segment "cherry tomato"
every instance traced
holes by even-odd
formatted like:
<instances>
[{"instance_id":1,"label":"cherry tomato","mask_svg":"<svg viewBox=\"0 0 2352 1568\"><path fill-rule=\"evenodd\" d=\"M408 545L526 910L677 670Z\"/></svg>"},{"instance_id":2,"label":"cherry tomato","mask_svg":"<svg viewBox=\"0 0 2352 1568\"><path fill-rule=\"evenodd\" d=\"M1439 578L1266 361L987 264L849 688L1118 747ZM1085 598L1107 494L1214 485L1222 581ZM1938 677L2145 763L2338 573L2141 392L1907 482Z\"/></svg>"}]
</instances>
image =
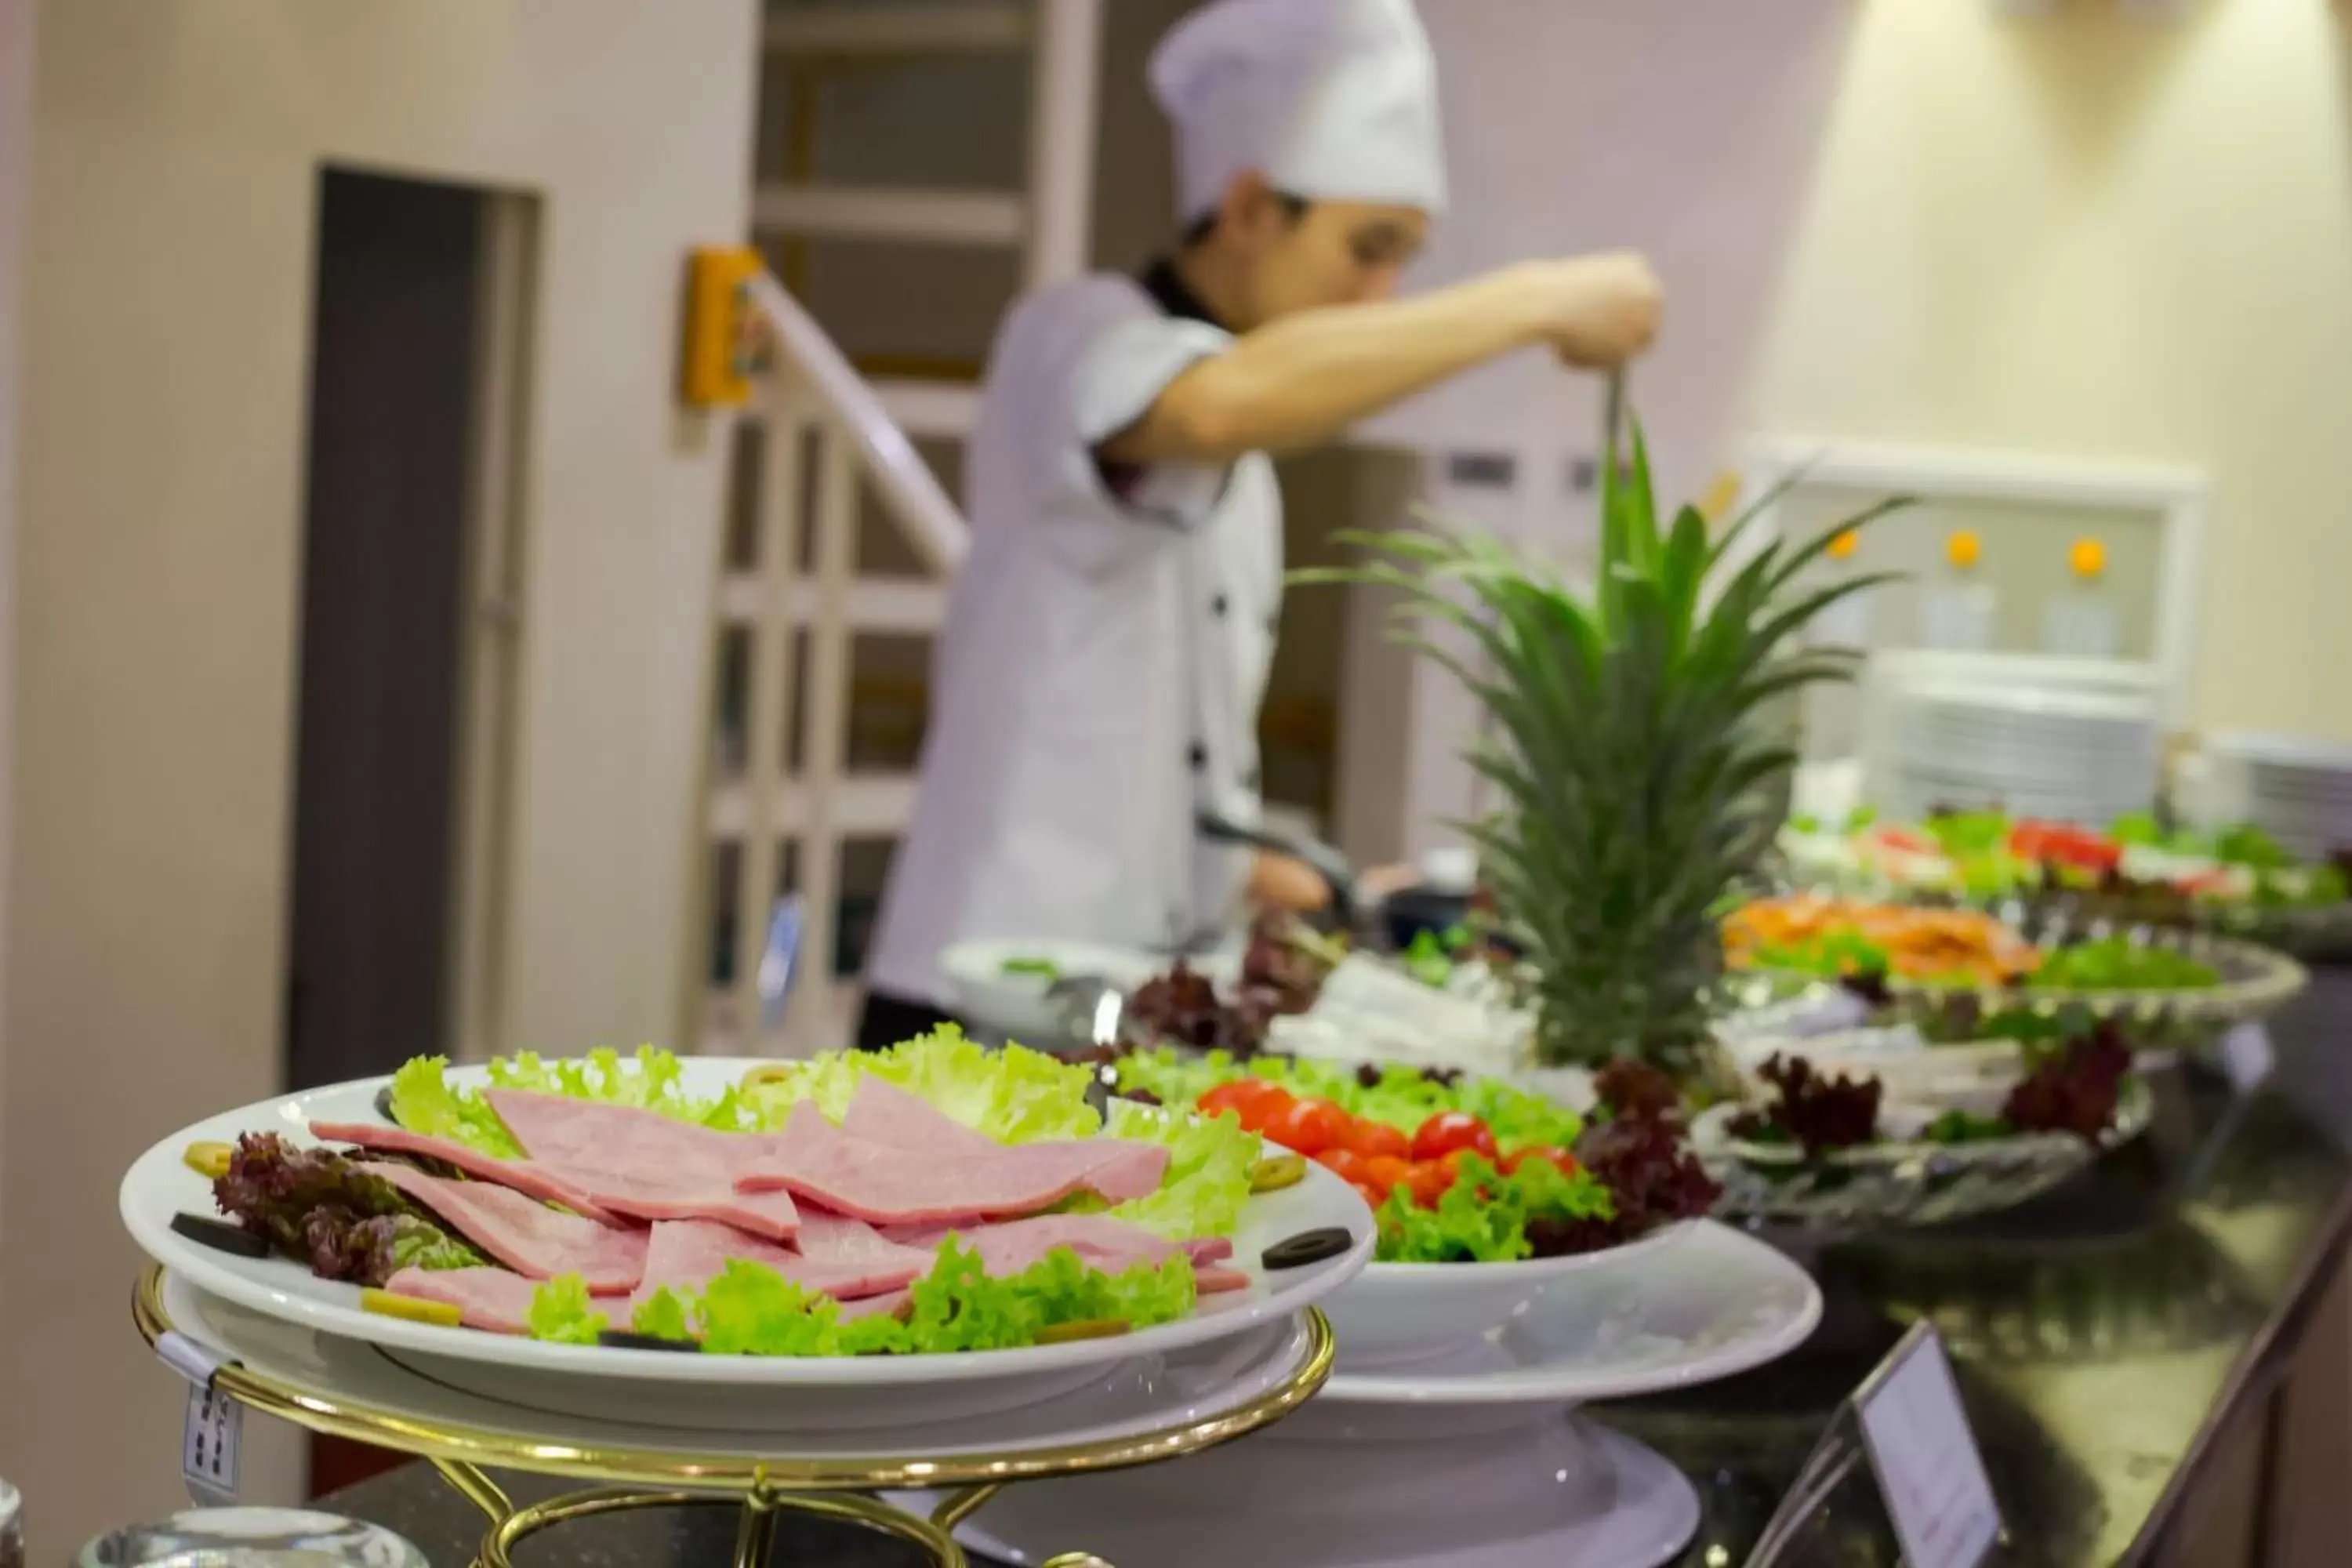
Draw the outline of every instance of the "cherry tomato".
<instances>
[{"instance_id":1,"label":"cherry tomato","mask_svg":"<svg viewBox=\"0 0 2352 1568\"><path fill-rule=\"evenodd\" d=\"M1506 1173L1515 1173L1524 1163L1531 1160L1542 1160L1554 1165L1565 1174L1573 1175L1580 1169L1580 1163L1570 1150L1557 1146L1527 1145L1513 1151L1500 1160L1499 1168Z\"/></svg>"},{"instance_id":2,"label":"cherry tomato","mask_svg":"<svg viewBox=\"0 0 2352 1568\"><path fill-rule=\"evenodd\" d=\"M1368 1157L1385 1156L1403 1160L1410 1158L1411 1141L1403 1131L1385 1123L1367 1119L1358 1119L1348 1140L1348 1147Z\"/></svg>"},{"instance_id":3,"label":"cherry tomato","mask_svg":"<svg viewBox=\"0 0 2352 1568\"><path fill-rule=\"evenodd\" d=\"M1412 1167L1406 1159L1395 1155L1381 1154L1366 1157L1363 1181L1384 1193L1410 1178Z\"/></svg>"},{"instance_id":4,"label":"cherry tomato","mask_svg":"<svg viewBox=\"0 0 2352 1568\"><path fill-rule=\"evenodd\" d=\"M1297 1152L1312 1156L1340 1144L1349 1131L1349 1120L1345 1110L1328 1100L1294 1101L1262 1129L1263 1135Z\"/></svg>"},{"instance_id":5,"label":"cherry tomato","mask_svg":"<svg viewBox=\"0 0 2352 1568\"><path fill-rule=\"evenodd\" d=\"M1434 1114L1422 1124L1412 1140L1411 1153L1415 1162L1436 1160L1456 1150L1470 1149L1492 1160L1497 1150L1493 1133L1480 1119L1464 1112L1451 1111Z\"/></svg>"},{"instance_id":6,"label":"cherry tomato","mask_svg":"<svg viewBox=\"0 0 2352 1568\"><path fill-rule=\"evenodd\" d=\"M1433 1207L1453 1184L1454 1173L1440 1162L1416 1162L1410 1167L1407 1184L1413 1202L1421 1207Z\"/></svg>"},{"instance_id":7,"label":"cherry tomato","mask_svg":"<svg viewBox=\"0 0 2352 1568\"><path fill-rule=\"evenodd\" d=\"M1252 1077L1244 1077L1215 1086L1200 1096L1197 1104L1200 1110L1211 1115L1227 1108L1242 1113L1248 1106L1267 1100L1285 1092L1278 1086L1266 1079Z\"/></svg>"},{"instance_id":8,"label":"cherry tomato","mask_svg":"<svg viewBox=\"0 0 2352 1568\"><path fill-rule=\"evenodd\" d=\"M1363 1183L1355 1183L1351 1184L1369 1207L1377 1210L1386 1202L1386 1194Z\"/></svg>"},{"instance_id":9,"label":"cherry tomato","mask_svg":"<svg viewBox=\"0 0 2352 1568\"><path fill-rule=\"evenodd\" d=\"M1367 1159L1351 1150L1342 1147L1332 1147L1317 1153L1315 1160L1353 1184L1370 1185Z\"/></svg>"},{"instance_id":10,"label":"cherry tomato","mask_svg":"<svg viewBox=\"0 0 2352 1568\"><path fill-rule=\"evenodd\" d=\"M2105 836L2064 824L2029 820L2018 822L2011 829L2008 843L2011 853L2023 858L2053 862L2100 872L2115 868L2120 862L2122 847Z\"/></svg>"},{"instance_id":11,"label":"cherry tomato","mask_svg":"<svg viewBox=\"0 0 2352 1568\"><path fill-rule=\"evenodd\" d=\"M1274 1126L1292 1110L1297 1102L1286 1091L1275 1087L1271 1094L1263 1094L1249 1098L1238 1108L1238 1114L1244 1130L1271 1137Z\"/></svg>"}]
</instances>

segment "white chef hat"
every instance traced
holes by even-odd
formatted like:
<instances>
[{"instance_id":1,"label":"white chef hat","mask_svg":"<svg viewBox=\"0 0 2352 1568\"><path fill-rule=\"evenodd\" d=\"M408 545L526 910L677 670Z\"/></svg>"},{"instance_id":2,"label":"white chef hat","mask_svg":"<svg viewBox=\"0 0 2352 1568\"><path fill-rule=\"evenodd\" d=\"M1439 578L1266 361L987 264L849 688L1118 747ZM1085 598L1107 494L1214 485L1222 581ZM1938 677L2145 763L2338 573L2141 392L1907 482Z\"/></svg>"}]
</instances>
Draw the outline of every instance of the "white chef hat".
<instances>
[{"instance_id":1,"label":"white chef hat","mask_svg":"<svg viewBox=\"0 0 2352 1568\"><path fill-rule=\"evenodd\" d=\"M1151 89L1176 128L1180 219L1192 219L1214 208L1234 175L1255 170L1278 189L1307 198L1399 204L1435 214L1444 206L1445 191L1433 62L1425 33L1411 0L1212 0L1170 32L1150 62Z\"/></svg>"}]
</instances>

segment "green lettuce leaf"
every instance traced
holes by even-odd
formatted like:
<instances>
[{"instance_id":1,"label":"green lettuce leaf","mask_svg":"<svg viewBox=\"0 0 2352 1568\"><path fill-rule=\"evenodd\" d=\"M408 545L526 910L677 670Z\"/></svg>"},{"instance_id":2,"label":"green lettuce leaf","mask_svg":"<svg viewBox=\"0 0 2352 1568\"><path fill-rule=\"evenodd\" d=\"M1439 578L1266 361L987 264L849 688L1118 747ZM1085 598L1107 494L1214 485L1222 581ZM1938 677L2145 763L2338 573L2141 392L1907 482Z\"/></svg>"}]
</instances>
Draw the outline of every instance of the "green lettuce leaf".
<instances>
[{"instance_id":1,"label":"green lettuce leaf","mask_svg":"<svg viewBox=\"0 0 2352 1568\"><path fill-rule=\"evenodd\" d=\"M1533 1249L1526 1230L1530 1220L1542 1219L1608 1219L1615 1216L1614 1202L1606 1185L1586 1170L1570 1176L1544 1160L1528 1160L1508 1175L1475 1155L1463 1159L1455 1182L1432 1208L1415 1206L1402 1185L1394 1190L1378 1212L1377 1259L1385 1262L1504 1262L1529 1258Z\"/></svg>"},{"instance_id":2,"label":"green lettuce leaf","mask_svg":"<svg viewBox=\"0 0 2352 1568\"><path fill-rule=\"evenodd\" d=\"M399 1215L373 1222L385 1231L386 1267L381 1271L384 1279L403 1268L415 1268L431 1272L486 1266L490 1261L467 1243L447 1235L430 1221L416 1215Z\"/></svg>"},{"instance_id":3,"label":"green lettuce leaf","mask_svg":"<svg viewBox=\"0 0 2352 1568\"><path fill-rule=\"evenodd\" d=\"M1118 1319L1139 1330L1180 1317L1192 1310L1196 1294L1190 1259L1178 1253L1160 1265L1138 1264L1114 1276L1091 1268L1068 1247L1057 1247L1017 1276L1001 1280L987 1278L978 1255L949 1237L931 1273L912 1286L906 1335L913 1351L934 1352L1009 1348L1034 1343L1040 1331L1054 1324Z\"/></svg>"},{"instance_id":4,"label":"green lettuce leaf","mask_svg":"<svg viewBox=\"0 0 2352 1568\"><path fill-rule=\"evenodd\" d=\"M879 1052L842 1052L784 1066L783 1075L745 1090L744 1100L761 1126L779 1128L793 1106L807 1100L835 1121L842 1116L859 1081L869 1074L916 1095L964 1125L1007 1143L1092 1137L1101 1130L1101 1120L1086 1101L1091 1077L1088 1069L1013 1044L993 1050L970 1039L958 1028L948 1026Z\"/></svg>"},{"instance_id":5,"label":"green lettuce leaf","mask_svg":"<svg viewBox=\"0 0 2352 1568\"><path fill-rule=\"evenodd\" d=\"M541 1285L535 1292L525 1321L533 1338L568 1343L593 1344L608 1324L605 1316L593 1310L591 1298L581 1275L560 1276Z\"/></svg>"},{"instance_id":6,"label":"green lettuce leaf","mask_svg":"<svg viewBox=\"0 0 2352 1568\"><path fill-rule=\"evenodd\" d=\"M806 1356L835 1354L838 1307L830 1298L810 1291L763 1265L734 1258L722 1272L707 1282L697 1305L704 1351L710 1353Z\"/></svg>"},{"instance_id":7,"label":"green lettuce leaf","mask_svg":"<svg viewBox=\"0 0 2352 1568\"><path fill-rule=\"evenodd\" d=\"M630 1106L730 1131L756 1128L757 1120L734 1088L713 1100L690 1096L682 1086L682 1066L672 1052L643 1045L627 1058L610 1047L591 1051L585 1058L549 1061L529 1052L491 1060L488 1071L492 1085L605 1103ZM390 1102L394 1121L412 1131L449 1138L487 1153L512 1158L523 1152L480 1091L454 1086L447 1079L448 1059L438 1056L412 1058L393 1076Z\"/></svg>"},{"instance_id":8,"label":"green lettuce leaf","mask_svg":"<svg viewBox=\"0 0 2352 1568\"><path fill-rule=\"evenodd\" d=\"M705 1352L793 1356L946 1352L1032 1345L1044 1329L1060 1323L1118 1318L1140 1330L1189 1313L1196 1298L1190 1261L1179 1253L1160 1265L1139 1264L1115 1276L1089 1267L1069 1247L1057 1248L1017 1277L990 1279L976 1252L949 1238L929 1274L911 1285L906 1320L871 1315L843 1322L834 1300L807 1290L764 1266L735 1259L673 1317L667 1310L640 1313L638 1331L676 1338L691 1337L688 1324L698 1325Z\"/></svg>"},{"instance_id":9,"label":"green lettuce leaf","mask_svg":"<svg viewBox=\"0 0 2352 1568\"><path fill-rule=\"evenodd\" d=\"M646 1044L625 1058L610 1047L592 1050L583 1058L544 1060L530 1051L490 1061L488 1077L495 1086L648 1110L681 1121L699 1123L728 1131L750 1130L752 1123L735 1089L708 1100L688 1094L683 1087L683 1068L674 1053Z\"/></svg>"},{"instance_id":10,"label":"green lettuce leaf","mask_svg":"<svg viewBox=\"0 0 2352 1568\"><path fill-rule=\"evenodd\" d=\"M1110 1215L1171 1240L1232 1235L1251 1195L1251 1171L1264 1151L1260 1138L1242 1130L1232 1112L1211 1120L1120 1100L1111 1103L1108 1135L1165 1145L1171 1151L1168 1170L1156 1192L1110 1208Z\"/></svg>"},{"instance_id":11,"label":"green lettuce leaf","mask_svg":"<svg viewBox=\"0 0 2352 1568\"><path fill-rule=\"evenodd\" d=\"M632 1316L631 1328L636 1333L678 1342L691 1342L695 1337L686 1301L668 1287L663 1287L635 1309Z\"/></svg>"},{"instance_id":12,"label":"green lettuce leaf","mask_svg":"<svg viewBox=\"0 0 2352 1568\"><path fill-rule=\"evenodd\" d=\"M401 1127L421 1134L447 1138L492 1155L509 1158L520 1157L521 1150L505 1125L477 1091L457 1089L446 1079L447 1058L436 1056L412 1058L394 1074L390 1088L392 1115Z\"/></svg>"},{"instance_id":13,"label":"green lettuce leaf","mask_svg":"<svg viewBox=\"0 0 2352 1568\"><path fill-rule=\"evenodd\" d=\"M1165 1105L1189 1107L1196 1103L1202 1094L1219 1084L1247 1074L1250 1070L1229 1053L1220 1050L1199 1054L1162 1047L1134 1052L1118 1059L1115 1065L1119 1090L1146 1089Z\"/></svg>"}]
</instances>

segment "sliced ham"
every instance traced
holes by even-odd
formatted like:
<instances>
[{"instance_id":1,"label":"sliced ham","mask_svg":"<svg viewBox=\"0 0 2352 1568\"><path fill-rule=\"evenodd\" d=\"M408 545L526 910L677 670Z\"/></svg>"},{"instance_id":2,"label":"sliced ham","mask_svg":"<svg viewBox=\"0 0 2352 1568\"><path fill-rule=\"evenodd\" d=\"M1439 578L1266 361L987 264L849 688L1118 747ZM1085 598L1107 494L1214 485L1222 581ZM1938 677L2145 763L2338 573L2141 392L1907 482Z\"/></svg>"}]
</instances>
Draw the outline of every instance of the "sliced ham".
<instances>
[{"instance_id":1,"label":"sliced ham","mask_svg":"<svg viewBox=\"0 0 2352 1568\"><path fill-rule=\"evenodd\" d=\"M526 1153L533 1159L635 1169L642 1163L726 1157L720 1144L731 1144L748 1135L720 1131L641 1109L517 1089L490 1089L485 1096Z\"/></svg>"},{"instance_id":2,"label":"sliced ham","mask_svg":"<svg viewBox=\"0 0 2352 1568\"><path fill-rule=\"evenodd\" d=\"M917 1158L911 1152L845 1132L806 1101L795 1106L782 1133L760 1140L764 1151L738 1177L745 1191L786 1189L799 1198L880 1225L1034 1214L1079 1191L1092 1191L1115 1203L1156 1190L1169 1154L1164 1147L1103 1139L958 1151Z\"/></svg>"},{"instance_id":3,"label":"sliced ham","mask_svg":"<svg viewBox=\"0 0 2352 1568\"><path fill-rule=\"evenodd\" d=\"M930 1255L902 1247L893 1249L898 1256L887 1260L820 1260L757 1239L723 1224L691 1219L654 1225L641 1280L630 1305L633 1310L664 1287L682 1296L699 1291L731 1261L740 1259L766 1267L802 1286L845 1301L899 1289L931 1266Z\"/></svg>"},{"instance_id":4,"label":"sliced ham","mask_svg":"<svg viewBox=\"0 0 2352 1568\"><path fill-rule=\"evenodd\" d=\"M1057 1247L1070 1247L1086 1264L1113 1274L1139 1262L1156 1263L1186 1248L1137 1226L1100 1215L1049 1215L991 1224L892 1227L886 1236L910 1247L936 1248L951 1234L978 1253L989 1276L1007 1279L1026 1269Z\"/></svg>"},{"instance_id":5,"label":"sliced ham","mask_svg":"<svg viewBox=\"0 0 2352 1568\"><path fill-rule=\"evenodd\" d=\"M558 1163L551 1167L592 1192L596 1202L615 1214L646 1222L709 1220L771 1241L789 1241L798 1233L798 1207L788 1192L740 1193L734 1189L732 1174L723 1170L698 1173L684 1170L663 1177L641 1173L595 1172Z\"/></svg>"},{"instance_id":6,"label":"sliced ham","mask_svg":"<svg viewBox=\"0 0 2352 1568\"><path fill-rule=\"evenodd\" d=\"M520 1275L541 1280L568 1274L580 1274L591 1293L615 1294L634 1290L643 1273L647 1240L645 1230L619 1227L549 1207L526 1194L488 1182L451 1180L432 1176L405 1164L367 1161L360 1168L384 1180L435 1214L482 1250Z\"/></svg>"},{"instance_id":7,"label":"sliced ham","mask_svg":"<svg viewBox=\"0 0 2352 1568\"><path fill-rule=\"evenodd\" d=\"M1198 1291L1203 1295L1245 1289L1251 1285L1250 1277L1244 1271L1218 1265L1195 1267L1195 1281Z\"/></svg>"},{"instance_id":8,"label":"sliced ham","mask_svg":"<svg viewBox=\"0 0 2352 1568\"><path fill-rule=\"evenodd\" d=\"M926 1155L976 1156L1046 1149L1084 1151L1086 1159L1100 1159L1087 1184L1113 1202L1146 1195L1156 1189L1165 1171L1167 1153L1152 1145L1122 1140L1050 1141L1022 1145L1005 1145L960 1122L918 1097L886 1081L869 1076L859 1081L839 1126L851 1136Z\"/></svg>"},{"instance_id":9,"label":"sliced ham","mask_svg":"<svg viewBox=\"0 0 2352 1568\"><path fill-rule=\"evenodd\" d=\"M495 1183L544 1202L558 1203L589 1217L609 1220L614 1217L572 1184L530 1161L504 1159L484 1153L457 1141L415 1133L401 1128L376 1124L312 1121L310 1133L324 1142L353 1145L372 1152L409 1154L439 1161L480 1180Z\"/></svg>"},{"instance_id":10,"label":"sliced ham","mask_svg":"<svg viewBox=\"0 0 2352 1568\"><path fill-rule=\"evenodd\" d=\"M844 1132L884 1145L927 1153L991 1153L1007 1146L961 1122L915 1095L869 1075L859 1080L839 1125Z\"/></svg>"},{"instance_id":11,"label":"sliced ham","mask_svg":"<svg viewBox=\"0 0 2352 1568\"><path fill-rule=\"evenodd\" d=\"M837 1321L846 1322L875 1315L902 1316L908 1305L909 1292L905 1289L896 1290L841 1303Z\"/></svg>"},{"instance_id":12,"label":"sliced ham","mask_svg":"<svg viewBox=\"0 0 2352 1568\"><path fill-rule=\"evenodd\" d=\"M538 1282L504 1268L480 1268L430 1271L411 1268L399 1270L388 1280L384 1289L395 1294L458 1307L465 1327L515 1335L527 1334L530 1308Z\"/></svg>"},{"instance_id":13,"label":"sliced ham","mask_svg":"<svg viewBox=\"0 0 2352 1568\"><path fill-rule=\"evenodd\" d=\"M685 1123L651 1111L517 1090L492 1089L486 1096L538 1169L553 1173L609 1212L648 1222L708 1219L774 1241L790 1241L799 1227L796 1208L788 1191L739 1192L737 1175L758 1157L767 1140Z\"/></svg>"},{"instance_id":14,"label":"sliced ham","mask_svg":"<svg viewBox=\"0 0 2352 1568\"><path fill-rule=\"evenodd\" d=\"M795 1246L799 1253L812 1262L830 1266L874 1268L884 1271L911 1266L918 1274L928 1272L933 1263L935 1247L911 1247L888 1238L866 1222L815 1207L801 1209L801 1226Z\"/></svg>"},{"instance_id":15,"label":"sliced ham","mask_svg":"<svg viewBox=\"0 0 2352 1568\"><path fill-rule=\"evenodd\" d=\"M1234 1244L1228 1237L1205 1237L1187 1240L1181 1244L1197 1268L1223 1262L1234 1255Z\"/></svg>"}]
</instances>

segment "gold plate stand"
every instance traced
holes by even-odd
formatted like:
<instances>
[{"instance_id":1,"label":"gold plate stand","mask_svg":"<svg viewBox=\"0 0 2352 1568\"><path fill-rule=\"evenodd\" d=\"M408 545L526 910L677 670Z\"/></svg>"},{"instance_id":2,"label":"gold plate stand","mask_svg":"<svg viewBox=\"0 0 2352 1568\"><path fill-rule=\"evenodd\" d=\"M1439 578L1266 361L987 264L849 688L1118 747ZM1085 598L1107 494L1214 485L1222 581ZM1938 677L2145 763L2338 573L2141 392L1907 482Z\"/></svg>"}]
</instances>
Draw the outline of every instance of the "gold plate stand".
<instances>
[{"instance_id":1,"label":"gold plate stand","mask_svg":"<svg viewBox=\"0 0 2352 1568\"><path fill-rule=\"evenodd\" d=\"M847 1521L916 1544L944 1568L965 1568L968 1559L950 1533L1007 1483L1122 1468L1188 1456L1258 1430L1289 1415L1320 1389L1332 1369L1335 1341L1320 1310L1307 1310L1308 1353L1291 1377L1244 1406L1213 1418L1102 1442L931 1458L802 1459L587 1447L457 1426L441 1426L227 1363L213 1373L213 1389L251 1408L318 1432L425 1458L490 1521L477 1560L481 1568L509 1568L514 1543L559 1523L639 1509L733 1504L741 1510L733 1562L737 1568L763 1568L777 1514L786 1510ZM518 1509L485 1471L489 1466L599 1482L591 1488ZM134 1321L151 1348L174 1329L163 1302L163 1267L150 1266L133 1292ZM944 1489L948 1494L928 1519L860 1494L886 1489ZM1054 1557L1044 1568L1072 1568L1099 1561L1082 1552Z\"/></svg>"}]
</instances>

